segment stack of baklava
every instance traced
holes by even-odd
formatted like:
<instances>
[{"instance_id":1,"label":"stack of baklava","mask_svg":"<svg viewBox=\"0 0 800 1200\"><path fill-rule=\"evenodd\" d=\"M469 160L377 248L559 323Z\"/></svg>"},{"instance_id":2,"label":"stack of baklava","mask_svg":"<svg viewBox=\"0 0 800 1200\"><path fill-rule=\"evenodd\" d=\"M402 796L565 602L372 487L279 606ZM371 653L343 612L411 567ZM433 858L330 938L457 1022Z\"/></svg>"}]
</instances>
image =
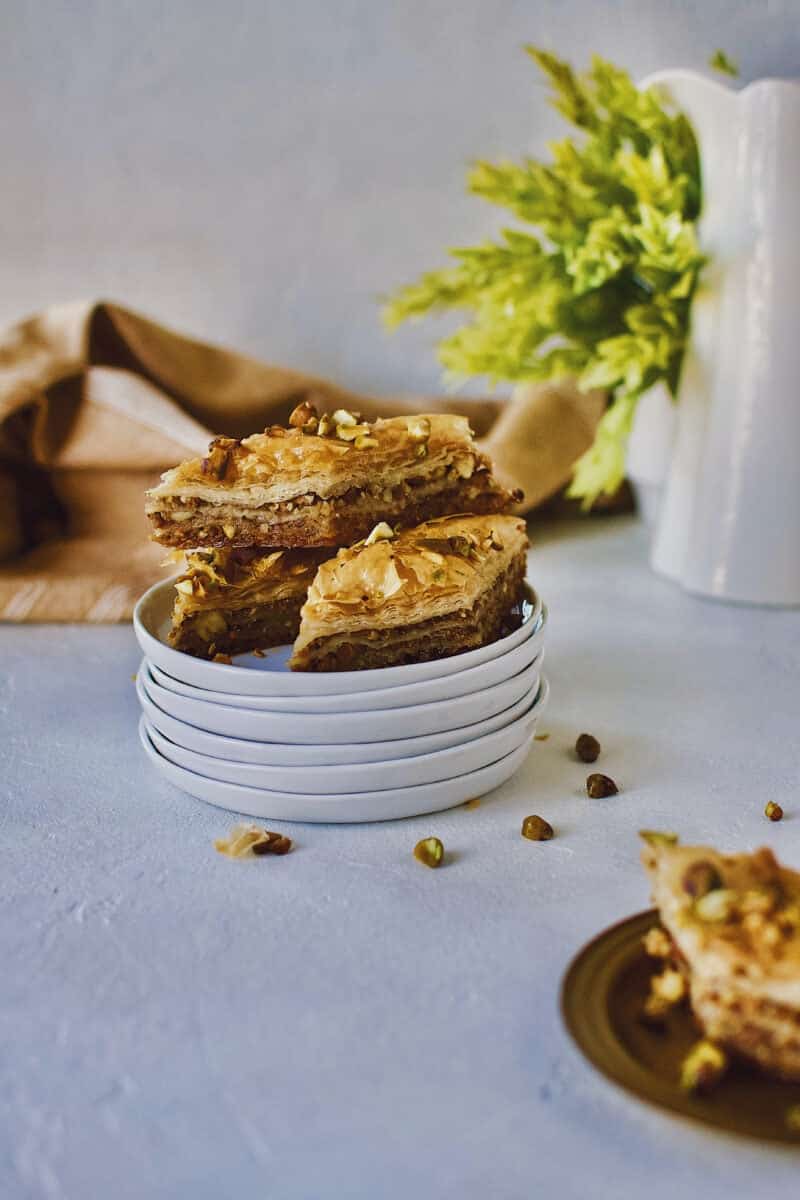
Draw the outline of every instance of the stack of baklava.
<instances>
[{"instance_id":1,"label":"stack of baklava","mask_svg":"<svg viewBox=\"0 0 800 1200\"><path fill-rule=\"evenodd\" d=\"M438 414L382 419L368 424L346 410L321 415L305 402L291 415L289 428L275 426L242 440L216 437L204 458L191 460L166 473L146 499L154 539L164 546L185 551L185 568L177 580L171 640L177 650L212 659L294 642L291 665L294 670L353 670L440 658L480 646L499 637L522 593L527 539L523 520L502 514L522 497L499 486L488 459L476 448L466 417Z\"/></svg>"}]
</instances>

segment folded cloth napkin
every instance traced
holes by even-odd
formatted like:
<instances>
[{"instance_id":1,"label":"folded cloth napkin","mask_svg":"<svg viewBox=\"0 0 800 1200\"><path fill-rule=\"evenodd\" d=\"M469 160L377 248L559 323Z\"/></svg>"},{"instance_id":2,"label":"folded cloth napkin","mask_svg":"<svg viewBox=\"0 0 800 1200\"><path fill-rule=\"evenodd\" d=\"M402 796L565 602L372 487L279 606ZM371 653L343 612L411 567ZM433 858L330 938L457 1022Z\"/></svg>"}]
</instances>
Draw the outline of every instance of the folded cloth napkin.
<instances>
[{"instance_id":1,"label":"folded cloth napkin","mask_svg":"<svg viewBox=\"0 0 800 1200\"><path fill-rule=\"evenodd\" d=\"M325 381L187 338L115 304L80 302L51 308L0 334L0 619L14 621L69 621L110 622L128 619L138 595L159 576L164 550L150 543L143 513L143 493L163 471L184 458L203 452L213 435L244 436L273 423L283 423L300 400L312 400L321 408L350 407L371 418L411 411L466 411L505 484L523 488L526 511L550 497L567 482L573 462L590 444L605 401L601 393L581 393L572 383L518 389L510 401L479 401L450 398L375 398L356 395Z\"/></svg>"}]
</instances>

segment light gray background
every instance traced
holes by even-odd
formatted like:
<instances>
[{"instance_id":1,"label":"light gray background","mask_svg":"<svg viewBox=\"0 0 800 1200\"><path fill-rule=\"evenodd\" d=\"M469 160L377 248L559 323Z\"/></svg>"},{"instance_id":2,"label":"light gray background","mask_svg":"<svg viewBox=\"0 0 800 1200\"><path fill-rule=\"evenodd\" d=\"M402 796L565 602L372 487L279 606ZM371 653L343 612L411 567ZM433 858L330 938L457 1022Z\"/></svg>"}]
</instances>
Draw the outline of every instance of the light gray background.
<instances>
[{"instance_id":1,"label":"light gray background","mask_svg":"<svg viewBox=\"0 0 800 1200\"><path fill-rule=\"evenodd\" d=\"M228 342L267 358L329 375L350 386L382 392L436 390L440 377L431 349L438 329L425 325L387 337L378 325L376 295L441 261L445 246L479 239L497 225L492 209L463 192L464 167L472 157L510 155L538 148L565 126L545 106L545 91L520 46L531 40L584 63L595 50L643 76L656 68L683 64L701 68L718 45L740 60L743 77L800 73L799 0L621 0L617 3L575 0L158 0L0 0L0 325L52 303L81 296L115 298L197 335Z\"/></svg>"},{"instance_id":2,"label":"light gray background","mask_svg":"<svg viewBox=\"0 0 800 1200\"><path fill-rule=\"evenodd\" d=\"M648 570L645 529L626 518L537 528L530 572L550 607L545 668L554 688L541 742L515 777L476 808L374 826L277 825L298 843L287 858L231 863L212 848L236 818L177 791L155 773L139 748L134 673L140 659L131 628L0 626L0 1192L1 1200L797 1200L800 1148L760 1145L676 1120L614 1088L579 1056L563 1029L558 1010L559 980L577 948L609 924L647 906L648 887L638 861L638 828L677 829L687 843L715 842L733 850L767 844L789 864L800 861L797 743L800 625L795 612L715 605L682 593ZM616 778L621 792L608 801L589 801L582 787L587 771L568 751L584 727L603 742L602 769ZM425 871L411 857L418 838L439 835L451 858L440 871ZM535 811L553 823L557 836L548 843L529 843L518 835L523 816ZM767 797L783 804L787 817L774 825L762 815Z\"/></svg>"}]
</instances>

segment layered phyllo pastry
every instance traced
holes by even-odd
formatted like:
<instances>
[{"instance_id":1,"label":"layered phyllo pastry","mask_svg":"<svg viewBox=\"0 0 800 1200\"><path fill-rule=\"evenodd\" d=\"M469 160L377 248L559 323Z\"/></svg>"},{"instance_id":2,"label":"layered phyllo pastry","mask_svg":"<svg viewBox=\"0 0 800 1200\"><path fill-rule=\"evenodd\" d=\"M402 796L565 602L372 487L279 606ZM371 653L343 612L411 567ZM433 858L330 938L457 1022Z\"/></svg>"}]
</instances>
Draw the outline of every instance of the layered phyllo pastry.
<instances>
[{"instance_id":1,"label":"layered phyllo pastry","mask_svg":"<svg viewBox=\"0 0 800 1200\"><path fill-rule=\"evenodd\" d=\"M175 648L197 656L211 659L291 643L298 633L301 609L318 566L331 552L323 550L258 551L213 549L186 553L184 571L177 579L170 640Z\"/></svg>"},{"instance_id":2,"label":"layered phyllo pastry","mask_svg":"<svg viewBox=\"0 0 800 1200\"><path fill-rule=\"evenodd\" d=\"M147 493L146 508L155 541L170 547L336 547L363 539L380 520L409 526L450 512L499 513L521 498L521 493L510 493L493 478L490 461L476 448L466 417L440 414L398 417L367 423L345 409L320 416L306 403L292 413L290 428L275 426L240 441L222 437L213 440L205 457L192 459L165 473L160 484Z\"/></svg>"},{"instance_id":3,"label":"layered phyllo pastry","mask_svg":"<svg viewBox=\"0 0 800 1200\"><path fill-rule=\"evenodd\" d=\"M365 540L340 551L320 567L310 587L290 665L295 670L333 671L366 669L436 659L470 650L497 639L509 627L522 596L528 541L524 521L512 516L458 516L438 519L395 533L387 522L379 524Z\"/></svg>"},{"instance_id":4,"label":"layered phyllo pastry","mask_svg":"<svg viewBox=\"0 0 800 1200\"><path fill-rule=\"evenodd\" d=\"M642 856L667 938L664 949L685 980L692 1009L709 1042L748 1060L768 1072L789 1080L800 1080L800 874L781 866L768 848L749 854L724 855L709 847L683 847L666 838L649 838Z\"/></svg>"}]
</instances>

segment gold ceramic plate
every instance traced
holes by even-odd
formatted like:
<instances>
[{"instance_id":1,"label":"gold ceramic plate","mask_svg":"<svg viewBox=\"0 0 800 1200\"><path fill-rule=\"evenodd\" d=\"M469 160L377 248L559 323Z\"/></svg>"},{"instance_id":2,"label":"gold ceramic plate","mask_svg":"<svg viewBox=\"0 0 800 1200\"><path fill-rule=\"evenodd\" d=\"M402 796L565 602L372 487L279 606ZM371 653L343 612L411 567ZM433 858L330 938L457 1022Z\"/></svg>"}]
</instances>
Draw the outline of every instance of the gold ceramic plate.
<instances>
[{"instance_id":1,"label":"gold ceramic plate","mask_svg":"<svg viewBox=\"0 0 800 1200\"><path fill-rule=\"evenodd\" d=\"M671 1014L665 1029L659 1031L646 1027L638 1018L649 990L649 977L659 969L658 963L643 952L642 937L658 922L656 910L648 910L611 927L585 946L569 966L562 988L562 1011L568 1029L584 1056L606 1076L644 1100L690 1118L733 1132L763 1139L800 1144L800 1135L787 1129L786 1114L790 1106L800 1104L800 1085L777 1082L740 1064L735 1064L715 1091L706 1098L687 1095L678 1085L680 1065L689 1048L700 1036L688 1008L682 1005Z\"/></svg>"}]
</instances>

